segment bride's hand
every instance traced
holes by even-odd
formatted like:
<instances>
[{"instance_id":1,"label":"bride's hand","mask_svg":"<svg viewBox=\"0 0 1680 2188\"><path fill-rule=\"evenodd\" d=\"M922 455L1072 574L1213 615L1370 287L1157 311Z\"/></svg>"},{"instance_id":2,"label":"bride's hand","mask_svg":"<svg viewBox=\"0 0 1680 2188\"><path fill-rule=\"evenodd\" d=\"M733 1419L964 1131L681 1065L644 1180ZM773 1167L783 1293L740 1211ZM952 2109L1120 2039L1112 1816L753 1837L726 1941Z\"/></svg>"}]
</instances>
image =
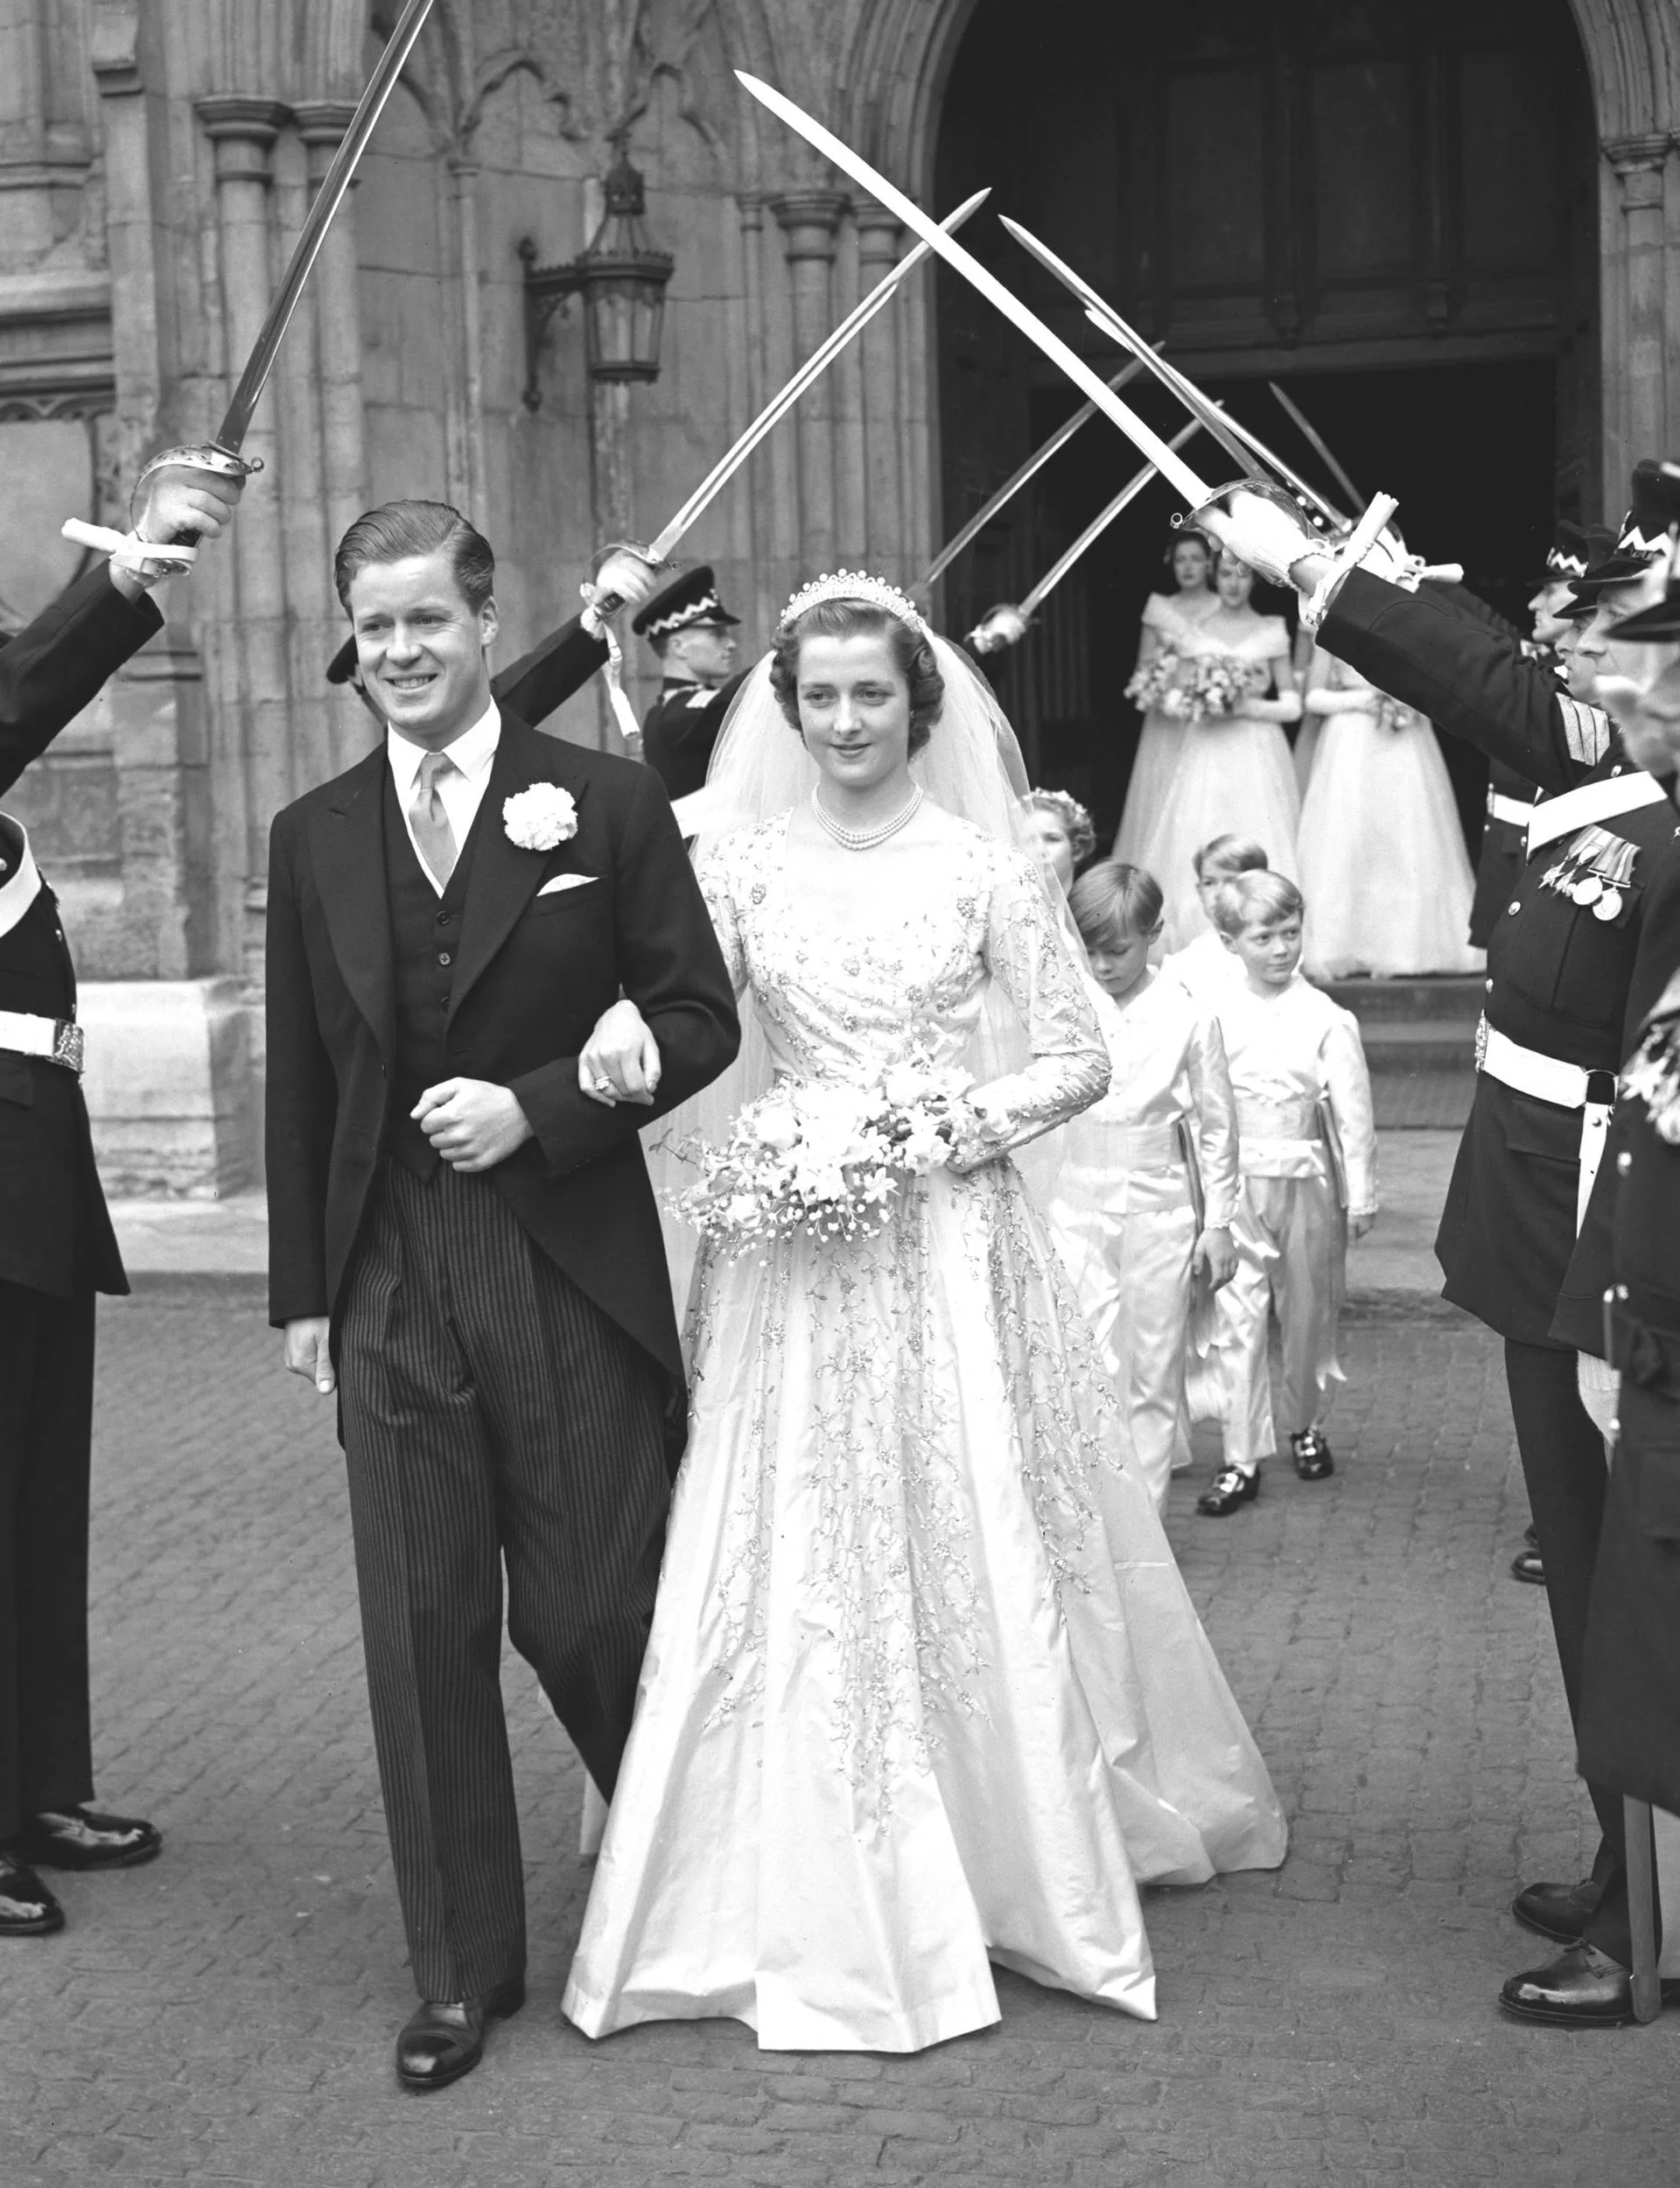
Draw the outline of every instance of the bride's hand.
<instances>
[{"instance_id":1,"label":"bride's hand","mask_svg":"<svg viewBox=\"0 0 1680 2188\"><path fill-rule=\"evenodd\" d=\"M650 1107L660 1081L662 1064L656 1042L635 1004L626 998L612 1006L598 1022L578 1058L578 1086L585 1097L607 1107L622 1102Z\"/></svg>"}]
</instances>

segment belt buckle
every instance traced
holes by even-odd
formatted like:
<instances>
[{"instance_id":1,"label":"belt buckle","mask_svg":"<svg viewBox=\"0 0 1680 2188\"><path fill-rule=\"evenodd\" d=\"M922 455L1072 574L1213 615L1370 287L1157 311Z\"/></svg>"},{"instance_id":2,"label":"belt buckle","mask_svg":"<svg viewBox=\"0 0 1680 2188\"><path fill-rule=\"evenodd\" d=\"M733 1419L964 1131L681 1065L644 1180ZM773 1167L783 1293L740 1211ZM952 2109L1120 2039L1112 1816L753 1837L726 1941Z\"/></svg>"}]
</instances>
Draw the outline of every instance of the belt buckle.
<instances>
[{"instance_id":1,"label":"belt buckle","mask_svg":"<svg viewBox=\"0 0 1680 2188\"><path fill-rule=\"evenodd\" d=\"M50 1060L80 1076L84 1069L85 1041L84 1028L71 1021L55 1020L53 1046Z\"/></svg>"},{"instance_id":2,"label":"belt buckle","mask_svg":"<svg viewBox=\"0 0 1680 2188\"><path fill-rule=\"evenodd\" d=\"M1489 1035L1488 1022L1484 1013L1479 1018L1474 1038L1474 1067L1478 1074L1484 1069Z\"/></svg>"}]
</instances>

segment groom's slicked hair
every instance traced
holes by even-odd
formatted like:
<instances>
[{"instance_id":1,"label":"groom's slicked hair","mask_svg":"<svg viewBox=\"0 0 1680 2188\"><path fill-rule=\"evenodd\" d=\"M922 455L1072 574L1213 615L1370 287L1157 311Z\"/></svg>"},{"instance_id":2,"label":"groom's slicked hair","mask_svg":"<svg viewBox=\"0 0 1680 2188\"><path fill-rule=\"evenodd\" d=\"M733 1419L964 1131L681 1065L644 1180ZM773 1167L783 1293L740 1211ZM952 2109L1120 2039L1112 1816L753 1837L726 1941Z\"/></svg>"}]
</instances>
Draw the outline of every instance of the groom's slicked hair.
<instances>
[{"instance_id":1,"label":"groom's slicked hair","mask_svg":"<svg viewBox=\"0 0 1680 2188\"><path fill-rule=\"evenodd\" d=\"M348 614L350 585L362 568L444 551L458 586L474 614L483 607L494 590L495 559L489 543L460 512L445 503L419 500L397 500L368 511L354 522L340 542L334 559L334 579L338 596Z\"/></svg>"}]
</instances>

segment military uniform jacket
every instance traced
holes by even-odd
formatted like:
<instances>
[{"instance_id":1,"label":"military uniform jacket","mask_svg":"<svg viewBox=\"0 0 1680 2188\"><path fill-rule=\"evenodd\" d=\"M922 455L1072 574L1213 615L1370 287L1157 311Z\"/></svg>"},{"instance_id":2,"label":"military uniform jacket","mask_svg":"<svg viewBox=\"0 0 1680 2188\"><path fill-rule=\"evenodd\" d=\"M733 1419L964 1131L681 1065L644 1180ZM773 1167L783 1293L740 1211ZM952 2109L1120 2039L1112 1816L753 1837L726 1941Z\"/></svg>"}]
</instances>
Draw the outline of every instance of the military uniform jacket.
<instances>
[{"instance_id":1,"label":"military uniform jacket","mask_svg":"<svg viewBox=\"0 0 1680 2188\"><path fill-rule=\"evenodd\" d=\"M122 1294L129 1288L99 1183L81 1084L73 1073L46 1060L0 1049L0 1279L61 1297L88 1288ZM0 796L96 695L110 676L162 627L162 618L148 597L131 603L114 587L102 564L75 584L0 651ZM44 881L21 914L10 857L0 894L0 1010L67 1020L75 1013L76 978L52 893Z\"/></svg>"},{"instance_id":2,"label":"military uniform jacket","mask_svg":"<svg viewBox=\"0 0 1680 2188\"><path fill-rule=\"evenodd\" d=\"M1680 1813L1680 920L1668 932L1667 963L1672 977L1642 1030L1594 1197L1607 1209L1615 1282L1614 1358L1621 1373L1619 1449L1612 1469L1590 1596L1578 1729L1580 1768L1594 1781Z\"/></svg>"},{"instance_id":3,"label":"military uniform jacket","mask_svg":"<svg viewBox=\"0 0 1680 2188\"><path fill-rule=\"evenodd\" d=\"M704 788L711 754L730 705L748 671L743 671L715 691L694 683L667 679L643 723L643 757L660 777L673 802Z\"/></svg>"},{"instance_id":4,"label":"military uniform jacket","mask_svg":"<svg viewBox=\"0 0 1680 2188\"><path fill-rule=\"evenodd\" d=\"M1320 642L1378 686L1539 786L1539 803L1586 784L1637 775L1606 716L1562 694L1551 672L1523 656L1519 645L1421 589L1416 595L1356 569L1340 586L1320 633ZM1436 1242L1446 1296L1506 1337L1535 1344L1559 1343L1552 1326L1566 1280L1601 1292L1609 1280L1607 1239L1600 1235L1597 1266L1570 1268L1575 1255L1582 1113L1520 1092L1481 1073ZM1603 1076L1605 1096L1632 1041L1634 971L1652 885L1673 852L1675 812L1662 801L1602 821L1602 827L1631 847L1632 866L1614 917L1600 917L1548 882L1570 840L1552 841L1527 860L1488 940L1484 1006L1488 1024L1522 1047Z\"/></svg>"}]
</instances>

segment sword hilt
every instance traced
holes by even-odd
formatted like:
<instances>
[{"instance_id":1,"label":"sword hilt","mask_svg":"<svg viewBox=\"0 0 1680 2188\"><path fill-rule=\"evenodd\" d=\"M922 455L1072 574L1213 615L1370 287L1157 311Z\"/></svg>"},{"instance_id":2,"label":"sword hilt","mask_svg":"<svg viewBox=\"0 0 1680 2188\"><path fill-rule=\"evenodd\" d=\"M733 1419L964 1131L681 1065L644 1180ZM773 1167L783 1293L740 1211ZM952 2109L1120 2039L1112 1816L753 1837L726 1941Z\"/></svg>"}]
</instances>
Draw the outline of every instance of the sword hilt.
<instances>
[{"instance_id":1,"label":"sword hilt","mask_svg":"<svg viewBox=\"0 0 1680 2188\"><path fill-rule=\"evenodd\" d=\"M665 558L654 549L632 542L612 542L602 551L598 566L602 568L615 554L628 554L643 562L651 570L656 570L662 565ZM623 596L611 592L595 593L589 605L594 614L605 621L619 614L625 605Z\"/></svg>"},{"instance_id":2,"label":"sword hilt","mask_svg":"<svg viewBox=\"0 0 1680 2188\"><path fill-rule=\"evenodd\" d=\"M1007 602L998 604L989 610L976 628L968 635L967 642L972 650L982 655L988 655L1019 642L1028 628L1028 619L1018 607Z\"/></svg>"},{"instance_id":3,"label":"sword hilt","mask_svg":"<svg viewBox=\"0 0 1680 2188\"><path fill-rule=\"evenodd\" d=\"M130 498L130 513L133 522L135 507L148 480L164 468L196 470L218 478L246 479L264 467L261 459L248 459L214 442L178 446L163 451L145 464L137 476ZM202 536L195 530L177 532L166 544L195 547Z\"/></svg>"}]
</instances>

